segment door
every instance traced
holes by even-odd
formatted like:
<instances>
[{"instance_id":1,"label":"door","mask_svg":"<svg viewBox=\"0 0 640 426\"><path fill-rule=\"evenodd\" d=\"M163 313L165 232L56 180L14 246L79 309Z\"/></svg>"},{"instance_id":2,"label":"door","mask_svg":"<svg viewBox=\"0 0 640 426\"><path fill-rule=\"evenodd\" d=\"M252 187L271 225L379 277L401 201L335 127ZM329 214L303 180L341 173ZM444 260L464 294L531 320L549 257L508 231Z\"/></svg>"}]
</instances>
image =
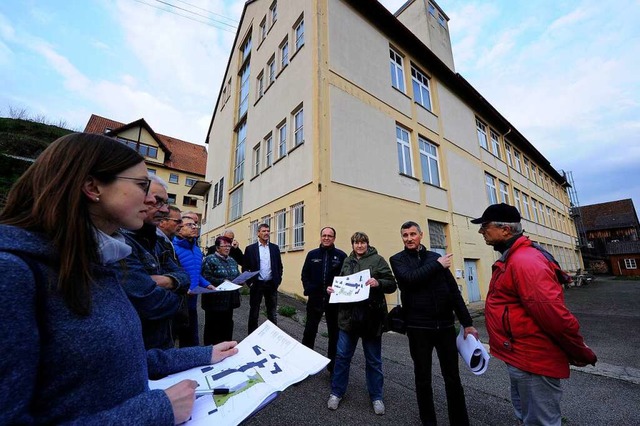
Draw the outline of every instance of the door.
<instances>
[{"instance_id":1,"label":"door","mask_svg":"<svg viewBox=\"0 0 640 426\"><path fill-rule=\"evenodd\" d=\"M465 259L464 263L465 267L465 278L467 286L467 291L470 303L473 302L480 301L481 298L477 276L477 271L476 260Z\"/></svg>"}]
</instances>

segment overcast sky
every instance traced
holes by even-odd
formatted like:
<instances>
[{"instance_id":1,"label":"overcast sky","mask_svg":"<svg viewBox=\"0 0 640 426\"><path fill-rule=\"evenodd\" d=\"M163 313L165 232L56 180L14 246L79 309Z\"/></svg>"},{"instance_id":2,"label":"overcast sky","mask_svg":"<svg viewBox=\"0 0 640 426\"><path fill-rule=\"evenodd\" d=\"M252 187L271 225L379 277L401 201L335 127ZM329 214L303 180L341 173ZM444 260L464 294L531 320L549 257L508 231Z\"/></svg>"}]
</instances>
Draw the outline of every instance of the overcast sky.
<instances>
[{"instance_id":1,"label":"overcast sky","mask_svg":"<svg viewBox=\"0 0 640 426\"><path fill-rule=\"evenodd\" d=\"M437 2L448 16L456 69L545 155L556 169L572 172L581 205L631 198L640 207L640 20L640 0L582 1L547 0L525 1L501 0L441 0ZM31 116L42 115L55 122L63 120L72 128L83 129L92 113L127 123L143 117L157 132L201 144L204 140L244 1L163 0L178 7L171 8L156 0L4 0L0 1L0 115L7 116L10 108L27 110ZM404 1L385 0L381 2L394 12Z\"/></svg>"}]
</instances>

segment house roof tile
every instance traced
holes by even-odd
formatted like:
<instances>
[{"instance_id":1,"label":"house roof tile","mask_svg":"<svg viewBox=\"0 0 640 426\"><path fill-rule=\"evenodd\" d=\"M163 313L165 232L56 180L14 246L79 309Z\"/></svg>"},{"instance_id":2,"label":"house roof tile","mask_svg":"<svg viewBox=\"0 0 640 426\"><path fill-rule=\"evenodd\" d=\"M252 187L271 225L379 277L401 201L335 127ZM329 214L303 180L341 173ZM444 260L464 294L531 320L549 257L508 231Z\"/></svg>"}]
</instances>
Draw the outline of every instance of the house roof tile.
<instances>
[{"instance_id":1,"label":"house roof tile","mask_svg":"<svg viewBox=\"0 0 640 426\"><path fill-rule=\"evenodd\" d=\"M632 199L624 199L615 201L583 206L579 208L583 225L586 231L620 228L631 227L636 227L640 226L636 212L633 203Z\"/></svg>"}]
</instances>

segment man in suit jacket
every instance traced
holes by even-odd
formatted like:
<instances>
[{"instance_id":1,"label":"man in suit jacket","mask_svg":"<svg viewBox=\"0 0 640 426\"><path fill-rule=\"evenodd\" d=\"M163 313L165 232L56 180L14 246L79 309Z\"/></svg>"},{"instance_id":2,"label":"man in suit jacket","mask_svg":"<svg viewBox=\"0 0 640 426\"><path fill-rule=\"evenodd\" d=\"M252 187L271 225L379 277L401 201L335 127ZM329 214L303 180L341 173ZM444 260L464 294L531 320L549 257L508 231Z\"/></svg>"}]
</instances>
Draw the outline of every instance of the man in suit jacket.
<instances>
[{"instance_id":1,"label":"man in suit jacket","mask_svg":"<svg viewBox=\"0 0 640 426\"><path fill-rule=\"evenodd\" d=\"M248 333L253 332L258 326L258 319L263 296L264 296L268 319L275 324L277 324L277 289L282 280L283 267L281 259L279 247L275 244L269 243L270 229L269 224L259 224L257 234L258 240L259 241L246 247L243 262L243 271L259 271L259 274L252 278L248 283L250 287L250 310L248 324Z\"/></svg>"}]
</instances>

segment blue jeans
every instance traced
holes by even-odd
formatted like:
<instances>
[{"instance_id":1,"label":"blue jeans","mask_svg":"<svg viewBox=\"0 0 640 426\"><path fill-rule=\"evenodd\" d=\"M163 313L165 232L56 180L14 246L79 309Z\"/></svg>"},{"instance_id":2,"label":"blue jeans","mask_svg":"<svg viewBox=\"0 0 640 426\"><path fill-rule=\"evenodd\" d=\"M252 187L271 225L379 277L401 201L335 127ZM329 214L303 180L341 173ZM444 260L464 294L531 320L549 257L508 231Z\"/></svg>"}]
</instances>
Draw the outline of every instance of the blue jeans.
<instances>
[{"instance_id":1,"label":"blue jeans","mask_svg":"<svg viewBox=\"0 0 640 426\"><path fill-rule=\"evenodd\" d=\"M561 379L552 378L523 371L513 366L507 364L511 385L511 397L516 417L527 426L533 425L548 426L561 426L561 414L560 403L562 395Z\"/></svg>"},{"instance_id":2,"label":"blue jeans","mask_svg":"<svg viewBox=\"0 0 640 426\"><path fill-rule=\"evenodd\" d=\"M359 336L340 330L338 339L336 360L333 373L331 387L331 393L336 396L342 398L346 392L349 380L350 364L358 342ZM366 361L366 377L367 387L371 401L379 400L383 400L383 385L384 379L382 369L381 346L381 336L377 337L362 337L362 345Z\"/></svg>"}]
</instances>

